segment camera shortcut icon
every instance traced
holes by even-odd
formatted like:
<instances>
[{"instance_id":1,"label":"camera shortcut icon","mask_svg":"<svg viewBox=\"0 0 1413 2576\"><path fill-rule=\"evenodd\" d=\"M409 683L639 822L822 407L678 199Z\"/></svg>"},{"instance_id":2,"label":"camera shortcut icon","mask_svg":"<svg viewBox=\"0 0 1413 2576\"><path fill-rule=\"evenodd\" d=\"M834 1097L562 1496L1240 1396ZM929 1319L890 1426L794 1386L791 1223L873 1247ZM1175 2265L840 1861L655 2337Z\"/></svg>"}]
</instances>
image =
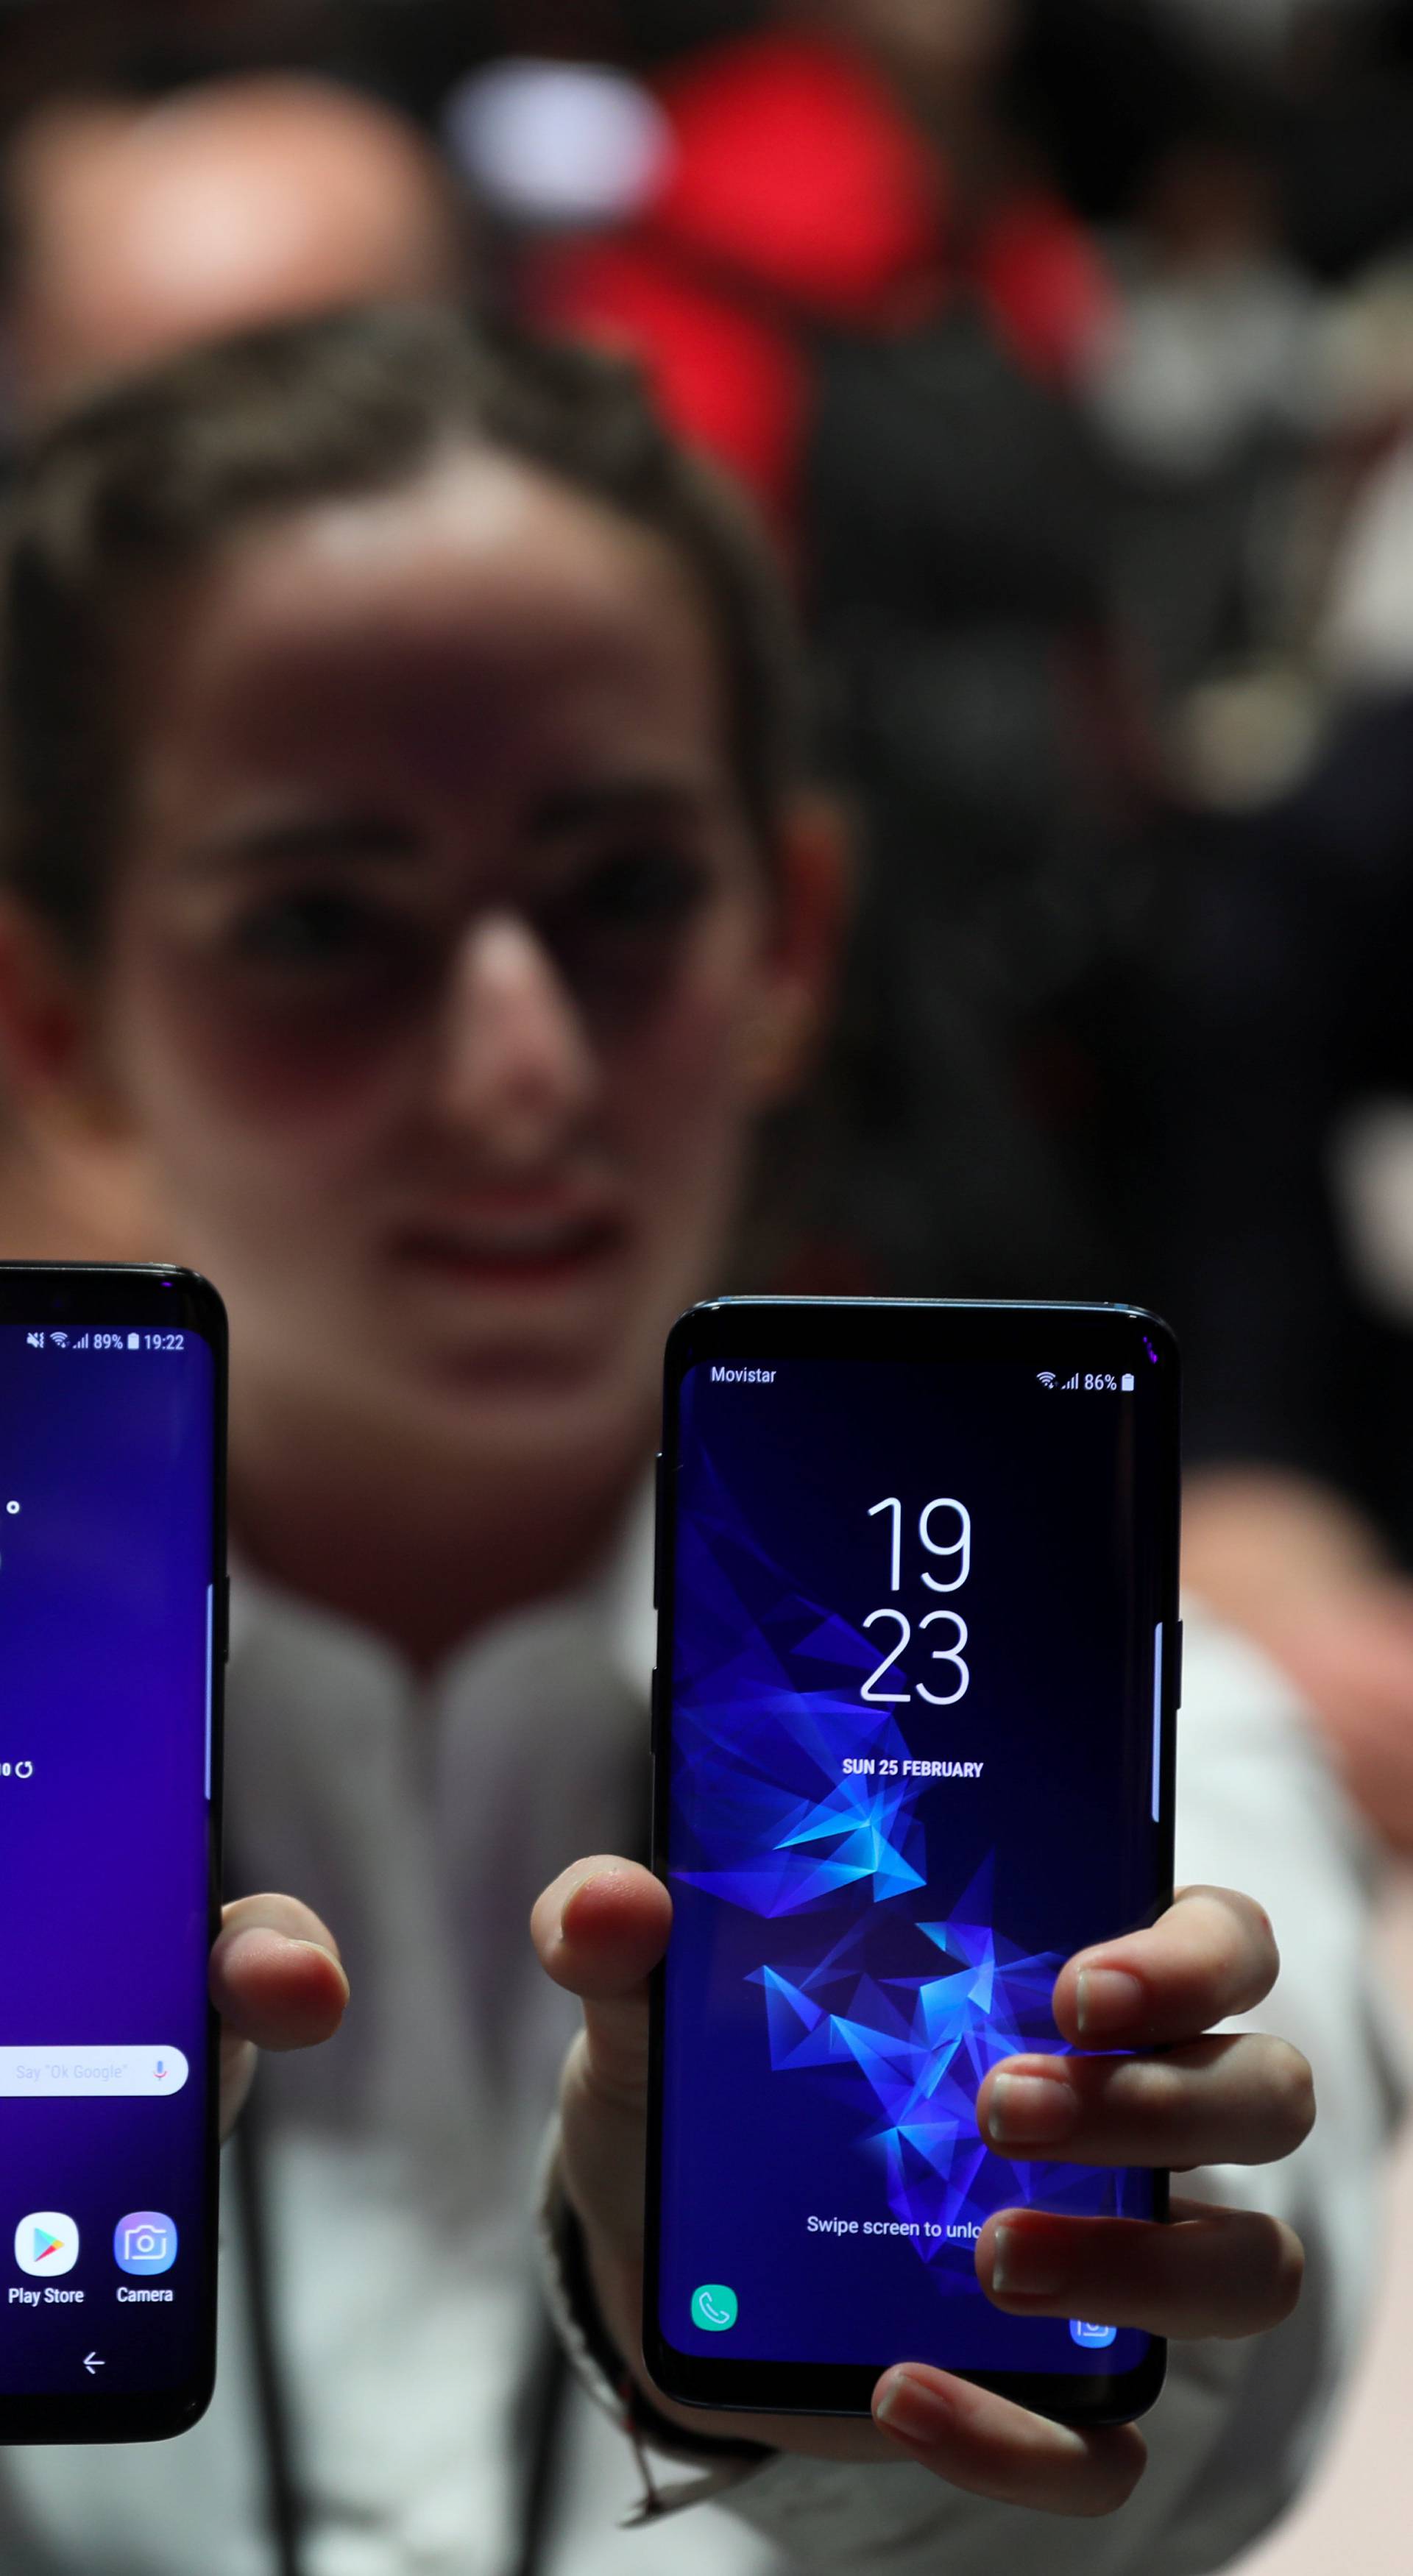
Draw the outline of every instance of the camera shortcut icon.
<instances>
[{"instance_id":1,"label":"camera shortcut icon","mask_svg":"<svg viewBox=\"0 0 1413 2576\"><path fill-rule=\"evenodd\" d=\"M114 2234L114 2254L118 2267L128 2275L149 2277L167 2272L175 2263L178 2247L178 2231L169 2216L153 2211L131 2212L120 2220Z\"/></svg>"}]
</instances>

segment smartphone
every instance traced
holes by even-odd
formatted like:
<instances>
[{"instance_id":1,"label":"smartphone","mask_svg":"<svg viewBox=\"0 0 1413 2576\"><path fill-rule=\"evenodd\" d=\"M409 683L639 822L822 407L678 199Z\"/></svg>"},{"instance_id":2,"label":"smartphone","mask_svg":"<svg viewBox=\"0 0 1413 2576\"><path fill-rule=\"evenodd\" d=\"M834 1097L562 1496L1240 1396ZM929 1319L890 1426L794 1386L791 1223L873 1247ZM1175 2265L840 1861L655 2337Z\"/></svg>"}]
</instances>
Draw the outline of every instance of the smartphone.
<instances>
[{"instance_id":1,"label":"smartphone","mask_svg":"<svg viewBox=\"0 0 1413 2576\"><path fill-rule=\"evenodd\" d=\"M214 2384L219 2050L208 1994L208 1955L218 1916L221 1690L226 1631L224 1488L226 1325L221 1299L204 1279L176 1268L0 1263L0 2211L0 2442L124 2442L179 2434L203 2414Z\"/></svg>"},{"instance_id":2,"label":"smartphone","mask_svg":"<svg viewBox=\"0 0 1413 2576\"><path fill-rule=\"evenodd\" d=\"M1172 1899L1173 1719L1177 1701L1178 1359L1169 1329L1151 1313L1122 1306L731 1298L683 1316L668 1341L658 1517L658 1668L654 1686L654 1864L673 1894L674 1928L654 1993L644 2338L651 2377L674 2400L716 2408L862 2415L884 2367L921 2359L1080 2425L1128 2421L1157 2397L1166 2361L1159 2338L1100 2320L1011 2318L992 2306L976 2281L974 2247L988 2214L1006 2206L1163 2218L1166 2176L1011 2159L982 2146L974 2101L989 2067L1018 2051L1060 2049L1050 1998L1059 1967L1080 1947L1149 1923Z\"/></svg>"}]
</instances>

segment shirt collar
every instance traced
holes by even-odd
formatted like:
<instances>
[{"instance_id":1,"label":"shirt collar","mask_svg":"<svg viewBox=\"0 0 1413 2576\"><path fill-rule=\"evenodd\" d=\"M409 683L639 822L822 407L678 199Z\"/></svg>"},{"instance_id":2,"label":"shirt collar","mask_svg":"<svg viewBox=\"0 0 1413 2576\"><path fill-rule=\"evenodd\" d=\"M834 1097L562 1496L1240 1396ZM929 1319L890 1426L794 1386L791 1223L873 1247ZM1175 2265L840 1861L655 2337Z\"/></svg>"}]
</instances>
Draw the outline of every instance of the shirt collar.
<instances>
[{"instance_id":1,"label":"shirt collar","mask_svg":"<svg viewBox=\"0 0 1413 2576\"><path fill-rule=\"evenodd\" d=\"M244 1660L255 1643L337 1653L373 1672L381 1666L389 1685L412 1702L440 1703L458 1699L484 1662L522 1643L529 1647L553 1628L572 1627L591 1634L598 1650L638 1699L647 1695L655 1652L653 1593L654 1491L651 1475L642 1482L600 1562L584 1583L490 1622L453 1647L428 1681L415 1675L397 1648L363 1624L303 1599L249 1566L232 1550L230 1644L233 1663Z\"/></svg>"}]
</instances>

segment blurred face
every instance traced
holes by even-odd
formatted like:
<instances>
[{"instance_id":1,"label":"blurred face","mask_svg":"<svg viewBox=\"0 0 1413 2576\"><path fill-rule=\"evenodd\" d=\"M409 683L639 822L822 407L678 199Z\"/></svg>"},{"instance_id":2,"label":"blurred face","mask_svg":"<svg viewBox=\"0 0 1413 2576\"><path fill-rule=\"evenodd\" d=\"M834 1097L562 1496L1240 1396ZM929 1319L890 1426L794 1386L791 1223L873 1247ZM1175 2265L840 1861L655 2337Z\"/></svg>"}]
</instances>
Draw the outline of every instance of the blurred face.
<instances>
[{"instance_id":1,"label":"blurred face","mask_svg":"<svg viewBox=\"0 0 1413 2576\"><path fill-rule=\"evenodd\" d=\"M928 83L986 69L1003 57L1015 35L1016 0L814 0L814 12L825 24L877 52L904 77Z\"/></svg>"},{"instance_id":2,"label":"blurred face","mask_svg":"<svg viewBox=\"0 0 1413 2576\"><path fill-rule=\"evenodd\" d=\"M414 132L388 111L331 83L272 75L205 82L145 109L76 100L40 111L22 127L8 159L7 181L19 242L6 319L11 397L26 417L39 418L167 352L264 321L376 299L456 302L468 292L466 262L439 172Z\"/></svg>"},{"instance_id":3,"label":"blurred face","mask_svg":"<svg viewBox=\"0 0 1413 2576\"><path fill-rule=\"evenodd\" d=\"M239 1401L305 1419L319 1406L462 1460L558 1455L651 1422L662 1336L675 1310L709 1287L738 1190L752 1111L780 1072L780 1021L793 964L724 755L720 680L711 636L687 573L657 540L514 462L469 453L407 491L315 507L241 539L190 588L152 613L131 664L136 770L90 1044L102 1085L149 1151L169 1242L220 1286L232 1310Z\"/></svg>"}]
</instances>

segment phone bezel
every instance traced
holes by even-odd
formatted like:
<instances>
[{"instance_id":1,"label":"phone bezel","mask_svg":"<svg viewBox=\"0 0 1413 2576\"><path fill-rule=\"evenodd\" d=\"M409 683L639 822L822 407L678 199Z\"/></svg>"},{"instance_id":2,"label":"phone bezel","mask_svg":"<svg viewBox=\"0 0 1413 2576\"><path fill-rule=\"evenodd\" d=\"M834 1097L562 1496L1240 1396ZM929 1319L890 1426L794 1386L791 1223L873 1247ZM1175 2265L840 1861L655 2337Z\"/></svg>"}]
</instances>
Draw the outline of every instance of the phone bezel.
<instances>
[{"instance_id":1,"label":"phone bezel","mask_svg":"<svg viewBox=\"0 0 1413 2576\"><path fill-rule=\"evenodd\" d=\"M1138 1305L1065 1302L741 1297L714 1300L689 1310L672 1329L665 1353L663 1451L659 1462L654 1593L658 1614L658 1670L654 1673L652 1867L667 1883L670 1709L658 1676L672 1670L672 1577L675 1543L674 1443L677 1393L685 1371L703 1359L846 1358L1033 1361L1060 1374L1102 1365L1143 1368L1159 1401L1161 1524L1154 1538L1161 1616L1175 1634L1178 1615L1179 1412L1180 1372L1175 1338L1163 1319ZM643 2328L645 2366L661 2394L687 2406L724 2412L865 2416L880 2372L903 2354L856 2365L783 2363L706 2358L671 2345L659 2325L659 2280L665 1971L659 1968L652 1985ZM1151 2407L1164 2383L1167 2344L1152 2336L1144 2359L1125 2373L962 2372L958 2374L1057 2421L1096 2426L1130 2421ZM1152 1913L1162 1912L1172 1898L1175 1675L1170 1664L1166 1679L1162 1725L1157 1876ZM1155 2175L1155 2215L1167 2217L1168 2177Z\"/></svg>"},{"instance_id":2,"label":"phone bezel","mask_svg":"<svg viewBox=\"0 0 1413 2576\"><path fill-rule=\"evenodd\" d=\"M226 1555L227 1317L220 1295L202 1275L174 1265L0 1262L0 1324L36 1328L59 1323L190 1330L208 1342L214 1361L212 1575L215 1616L211 1665L211 1792L208 1808L208 1948L220 1926L224 1687L227 1623ZM42 2445L139 2442L166 2439L191 2429L205 2413L214 2391L216 2359L216 2293L219 2244L219 2020L213 2008L208 2015L203 2143L204 2256L197 2291L202 2303L200 2359L188 2384L145 2394L107 2393L100 2385L66 2393L0 2394L0 2445Z\"/></svg>"}]
</instances>

